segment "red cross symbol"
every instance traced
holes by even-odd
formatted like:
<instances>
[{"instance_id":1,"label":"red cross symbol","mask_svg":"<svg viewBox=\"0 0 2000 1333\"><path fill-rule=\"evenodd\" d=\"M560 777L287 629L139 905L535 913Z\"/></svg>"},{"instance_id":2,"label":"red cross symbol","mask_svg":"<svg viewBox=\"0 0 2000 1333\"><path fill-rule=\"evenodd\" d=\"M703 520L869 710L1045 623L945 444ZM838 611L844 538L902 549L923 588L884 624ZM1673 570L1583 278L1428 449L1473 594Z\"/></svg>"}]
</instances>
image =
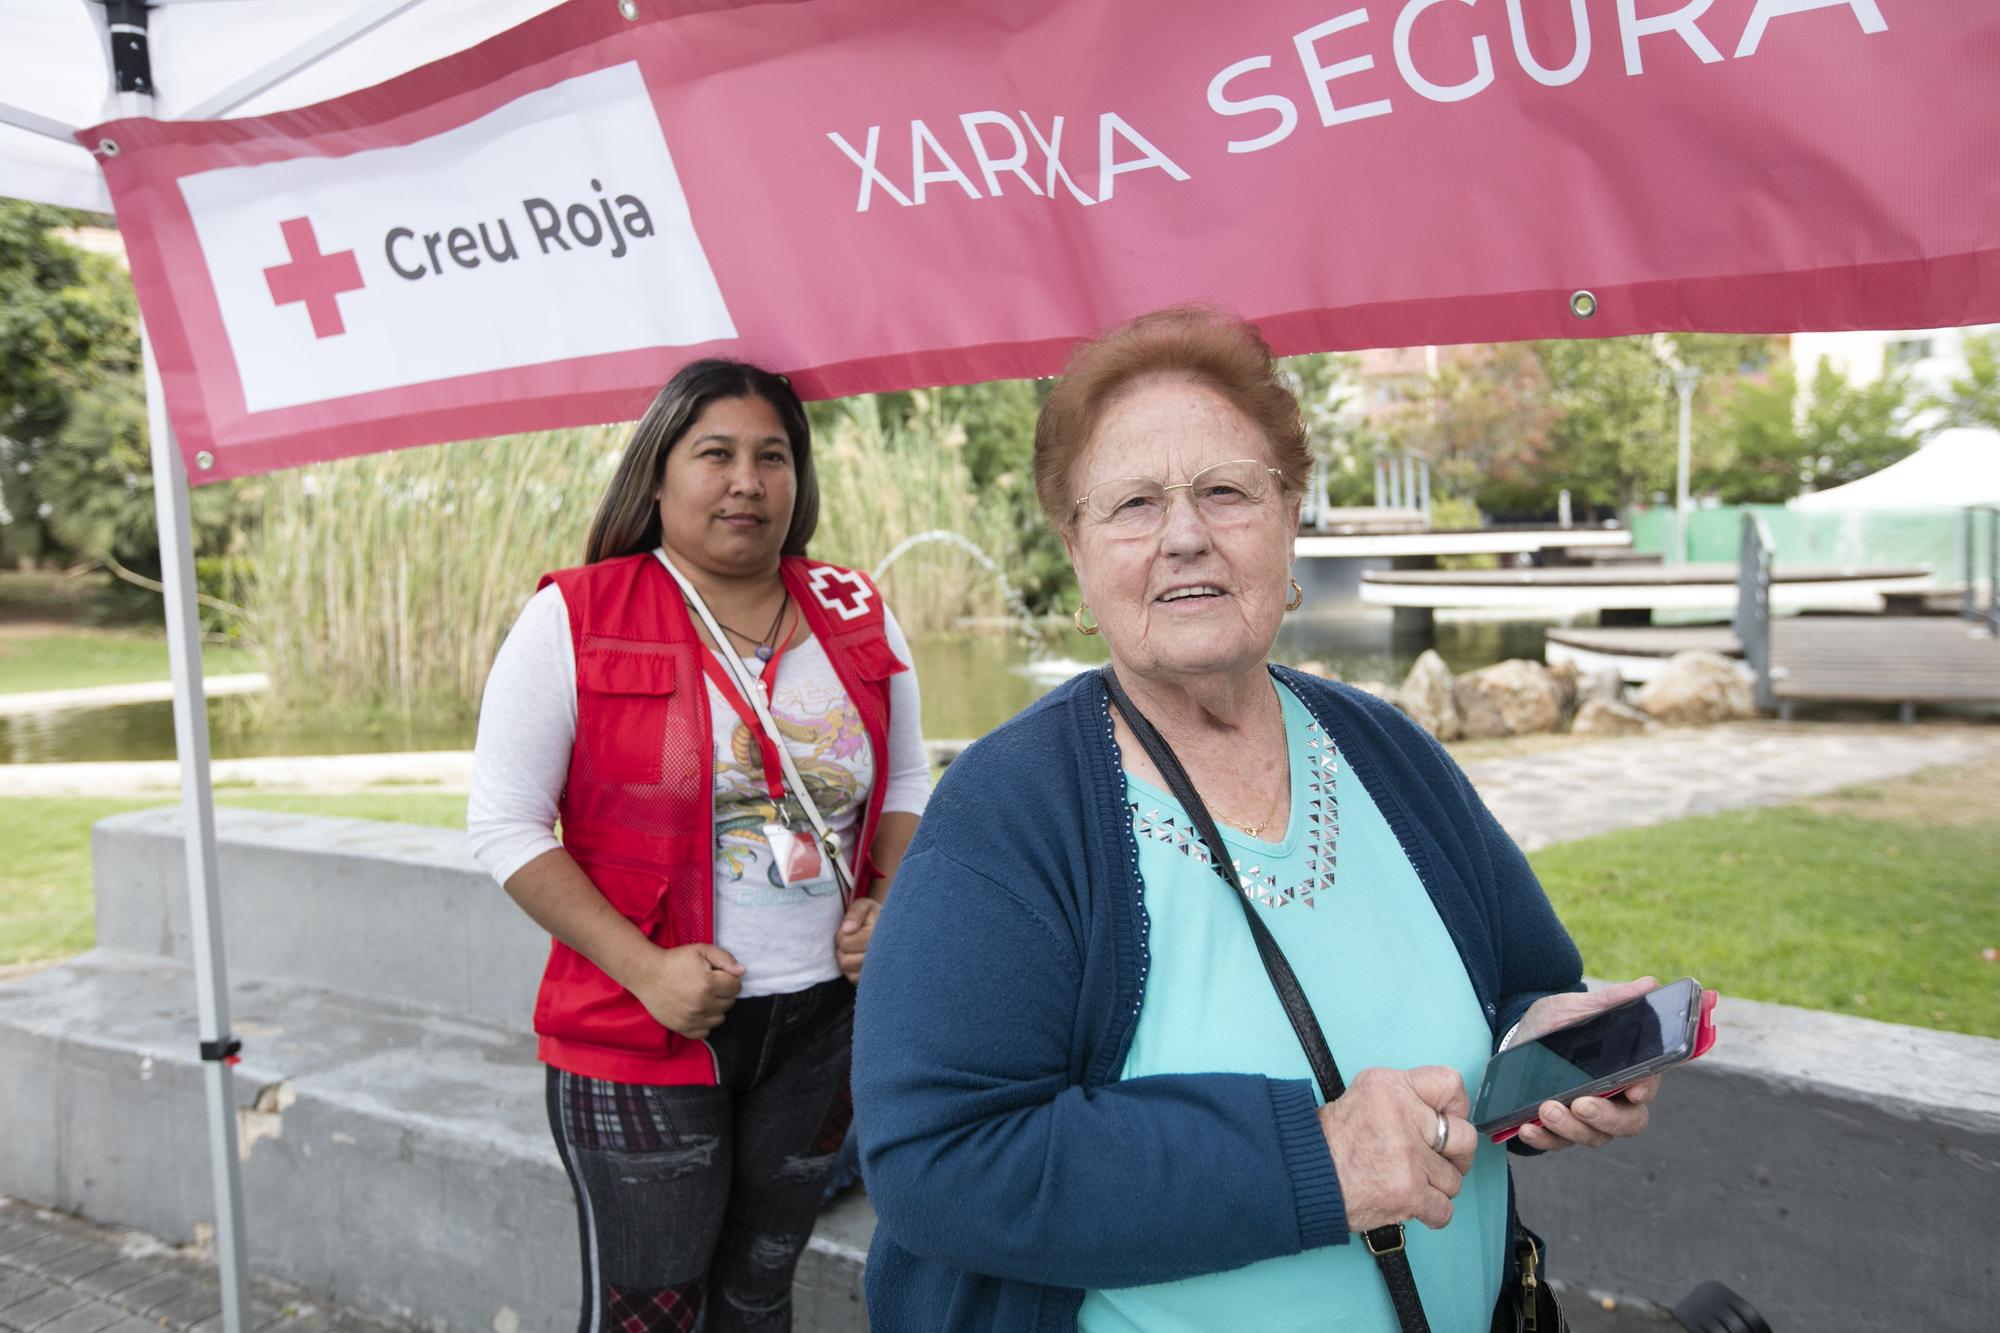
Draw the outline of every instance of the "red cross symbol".
<instances>
[{"instance_id":1,"label":"red cross symbol","mask_svg":"<svg viewBox=\"0 0 2000 1333\"><path fill-rule=\"evenodd\" d=\"M836 613L844 621L851 621L865 615L874 592L862 577L854 572L827 566L819 566L812 569L808 576L809 587L821 604ZM829 584L844 584L844 590L829 592Z\"/></svg>"},{"instance_id":2,"label":"red cross symbol","mask_svg":"<svg viewBox=\"0 0 2000 1333\"><path fill-rule=\"evenodd\" d=\"M345 332L337 301L338 294L365 286L353 250L321 255L310 219L303 217L282 221L281 228L291 259L289 263L263 270L275 304L305 303L316 338L323 338Z\"/></svg>"}]
</instances>

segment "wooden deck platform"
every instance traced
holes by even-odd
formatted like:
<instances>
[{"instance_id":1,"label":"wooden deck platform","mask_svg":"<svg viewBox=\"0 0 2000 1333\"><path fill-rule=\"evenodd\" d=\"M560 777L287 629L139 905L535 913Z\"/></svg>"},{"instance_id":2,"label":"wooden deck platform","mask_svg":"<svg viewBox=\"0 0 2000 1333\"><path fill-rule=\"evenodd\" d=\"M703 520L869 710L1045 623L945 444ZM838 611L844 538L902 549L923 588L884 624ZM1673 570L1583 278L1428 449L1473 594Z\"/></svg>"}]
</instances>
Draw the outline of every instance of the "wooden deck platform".
<instances>
[{"instance_id":1,"label":"wooden deck platform","mask_svg":"<svg viewBox=\"0 0 2000 1333\"><path fill-rule=\"evenodd\" d=\"M1936 615L1894 616L1846 616L1779 617L1771 625L1773 692L1779 700L1899 703L2000 703L2000 640L1980 635L1970 620ZM1550 662L1573 661L1585 674L1613 665L1628 682L1643 683L1651 679L1673 654L1703 650L1731 657L1742 657L1742 646L1729 625L1610 628L1552 627L1546 631L1546 656Z\"/></svg>"},{"instance_id":2,"label":"wooden deck platform","mask_svg":"<svg viewBox=\"0 0 2000 1333\"><path fill-rule=\"evenodd\" d=\"M1402 529L1331 523L1323 528L1301 528L1295 552L1299 560L1370 558L1434 561L1439 557L1486 554L1505 556L1533 555L1548 551L1582 552L1611 549L1630 549L1631 533L1623 529L1571 528L1548 526L1501 527L1460 530Z\"/></svg>"},{"instance_id":3,"label":"wooden deck platform","mask_svg":"<svg viewBox=\"0 0 2000 1333\"><path fill-rule=\"evenodd\" d=\"M1554 617L1599 612L1644 612L1663 609L1729 614L1737 602L1737 567L1729 564L1656 565L1611 565L1480 571L1410 570L1368 571L1362 576L1360 591L1363 602L1397 608L1515 610ZM1774 571L1770 596L1779 611L1825 610L1882 611L1884 597L1892 593L1926 591L1934 586L1933 573L1922 565L1869 567L1788 565Z\"/></svg>"},{"instance_id":4,"label":"wooden deck platform","mask_svg":"<svg viewBox=\"0 0 2000 1333\"><path fill-rule=\"evenodd\" d=\"M1774 620L1771 625L1772 689L1778 699L1904 703L2000 703L2000 640L1979 632L1970 620L1937 616L1865 617L1800 617Z\"/></svg>"}]
</instances>

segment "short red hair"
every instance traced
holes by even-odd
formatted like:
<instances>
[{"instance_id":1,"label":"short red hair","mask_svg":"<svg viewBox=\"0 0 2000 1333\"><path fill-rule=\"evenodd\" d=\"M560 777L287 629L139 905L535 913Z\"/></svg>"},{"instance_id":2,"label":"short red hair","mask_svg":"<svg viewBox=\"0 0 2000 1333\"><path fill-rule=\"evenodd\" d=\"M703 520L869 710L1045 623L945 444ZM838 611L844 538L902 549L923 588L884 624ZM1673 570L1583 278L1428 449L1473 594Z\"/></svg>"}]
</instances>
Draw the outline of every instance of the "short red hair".
<instances>
[{"instance_id":1,"label":"short red hair","mask_svg":"<svg viewBox=\"0 0 2000 1333\"><path fill-rule=\"evenodd\" d=\"M1210 389L1232 403L1265 437L1287 493L1303 492L1313 463L1297 399L1281 378L1269 347L1254 325L1208 306L1189 305L1147 313L1078 344L1040 412L1034 438L1034 472L1038 500L1052 526L1066 532L1073 518L1076 494L1070 475L1108 407L1126 390L1148 379L1186 380Z\"/></svg>"}]
</instances>

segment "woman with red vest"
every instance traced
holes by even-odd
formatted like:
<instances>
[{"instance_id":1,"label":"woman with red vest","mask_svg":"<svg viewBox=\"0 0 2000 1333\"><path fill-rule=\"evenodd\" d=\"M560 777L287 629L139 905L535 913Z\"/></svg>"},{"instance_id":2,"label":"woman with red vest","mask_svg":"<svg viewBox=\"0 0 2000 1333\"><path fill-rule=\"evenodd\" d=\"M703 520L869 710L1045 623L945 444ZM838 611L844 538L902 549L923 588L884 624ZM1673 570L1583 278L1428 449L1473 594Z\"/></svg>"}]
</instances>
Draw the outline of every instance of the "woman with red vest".
<instances>
[{"instance_id":1,"label":"woman with red vest","mask_svg":"<svg viewBox=\"0 0 2000 1333\"><path fill-rule=\"evenodd\" d=\"M929 775L907 642L867 576L804 557L819 511L808 419L786 380L747 364L711 359L689 364L666 385L635 429L590 530L585 566L546 575L502 647L485 688L467 826L479 860L555 940L534 1011L552 1131L577 1197L583 1276L581 1331L789 1329L793 1273L844 1132L854 990L880 903L928 796Z\"/></svg>"}]
</instances>

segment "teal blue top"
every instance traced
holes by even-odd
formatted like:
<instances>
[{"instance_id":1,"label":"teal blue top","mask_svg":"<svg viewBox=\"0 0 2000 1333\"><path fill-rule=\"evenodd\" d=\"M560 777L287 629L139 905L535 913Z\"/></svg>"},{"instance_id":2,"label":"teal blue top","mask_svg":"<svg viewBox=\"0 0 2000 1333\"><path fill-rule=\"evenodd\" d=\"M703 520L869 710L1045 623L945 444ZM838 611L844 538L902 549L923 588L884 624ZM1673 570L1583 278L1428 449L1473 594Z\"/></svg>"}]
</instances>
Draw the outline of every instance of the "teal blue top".
<instances>
[{"instance_id":1,"label":"teal blue top","mask_svg":"<svg viewBox=\"0 0 2000 1333\"><path fill-rule=\"evenodd\" d=\"M1282 841L1262 842L1221 824L1240 878L1297 974L1346 1079L1372 1066L1447 1065L1475 1090L1491 1050L1491 1030L1449 934L1371 793L1344 768L1334 744L1292 692L1280 684L1289 750L1292 801ZM1128 774L1127 787L1149 928L1150 971L1121 1079L1199 1072L1263 1074L1273 1079L1310 1079L1310 1067L1275 995L1241 915L1179 804L1166 793ZM1377 1266L1363 1245L1317 1247L1227 1271L1149 1286L1089 1290L1077 1315L1082 1333L1198 1333L1221 1328L1397 1333L1398 1324ZM1437 1233L1412 1222L1407 1250L1434 1333L1485 1333L1506 1261L1507 1187L1503 1148L1482 1142L1449 1226Z\"/></svg>"}]
</instances>

